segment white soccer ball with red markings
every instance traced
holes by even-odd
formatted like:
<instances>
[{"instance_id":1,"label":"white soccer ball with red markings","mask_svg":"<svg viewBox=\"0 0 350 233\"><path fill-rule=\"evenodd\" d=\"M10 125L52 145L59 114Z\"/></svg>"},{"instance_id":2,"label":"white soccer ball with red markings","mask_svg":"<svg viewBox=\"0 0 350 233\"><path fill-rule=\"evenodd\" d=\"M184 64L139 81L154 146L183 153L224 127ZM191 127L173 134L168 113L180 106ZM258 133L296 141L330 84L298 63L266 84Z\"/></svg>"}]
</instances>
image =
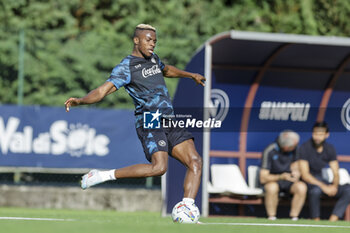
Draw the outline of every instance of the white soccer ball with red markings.
<instances>
[{"instance_id":1,"label":"white soccer ball with red markings","mask_svg":"<svg viewBox=\"0 0 350 233\"><path fill-rule=\"evenodd\" d=\"M172 215L173 222L180 223L198 223L200 216L200 212L197 206L193 203L194 204L185 203L182 201L173 206Z\"/></svg>"}]
</instances>

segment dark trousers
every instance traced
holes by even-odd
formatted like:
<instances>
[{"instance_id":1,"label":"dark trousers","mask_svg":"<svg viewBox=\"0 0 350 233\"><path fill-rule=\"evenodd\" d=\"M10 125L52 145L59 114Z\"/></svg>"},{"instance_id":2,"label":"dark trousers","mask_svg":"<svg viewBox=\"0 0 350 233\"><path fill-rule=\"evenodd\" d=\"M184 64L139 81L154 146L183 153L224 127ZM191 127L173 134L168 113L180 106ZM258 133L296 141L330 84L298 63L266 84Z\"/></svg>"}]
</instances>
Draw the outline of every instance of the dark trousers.
<instances>
[{"instance_id":1,"label":"dark trousers","mask_svg":"<svg viewBox=\"0 0 350 233\"><path fill-rule=\"evenodd\" d=\"M339 185L338 187L338 191L334 198L338 199L333 209L332 214L337 216L340 218L342 218L348 205L349 203L350 205L350 184L345 184L347 185ZM320 203L321 195L323 195L327 196L327 195L323 193L319 186L308 184L308 197L310 213L310 217L312 218L316 218L320 217Z\"/></svg>"}]
</instances>

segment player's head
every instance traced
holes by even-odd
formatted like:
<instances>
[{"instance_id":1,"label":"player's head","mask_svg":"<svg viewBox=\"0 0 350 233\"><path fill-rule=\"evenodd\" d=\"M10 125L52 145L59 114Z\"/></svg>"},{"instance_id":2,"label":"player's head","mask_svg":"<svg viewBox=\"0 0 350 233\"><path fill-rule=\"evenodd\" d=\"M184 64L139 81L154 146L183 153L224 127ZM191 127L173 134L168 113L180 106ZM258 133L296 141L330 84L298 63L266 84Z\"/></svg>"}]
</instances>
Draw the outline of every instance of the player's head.
<instances>
[{"instance_id":1,"label":"player's head","mask_svg":"<svg viewBox=\"0 0 350 233\"><path fill-rule=\"evenodd\" d=\"M329 130L328 125L327 123L323 121L324 122L317 122L313 125L312 132L312 140L315 147L319 147L323 145L325 141L329 136Z\"/></svg>"},{"instance_id":2,"label":"player's head","mask_svg":"<svg viewBox=\"0 0 350 233\"><path fill-rule=\"evenodd\" d=\"M155 46L157 41L156 34L156 30L153 26L146 24L138 24L135 29L133 38L134 46L134 51L140 53L143 57L148 58L153 54Z\"/></svg>"},{"instance_id":3,"label":"player's head","mask_svg":"<svg viewBox=\"0 0 350 233\"><path fill-rule=\"evenodd\" d=\"M283 152L289 152L294 151L297 146L299 142L300 139L299 134L291 130L283 130L279 135L277 141L279 146Z\"/></svg>"}]
</instances>

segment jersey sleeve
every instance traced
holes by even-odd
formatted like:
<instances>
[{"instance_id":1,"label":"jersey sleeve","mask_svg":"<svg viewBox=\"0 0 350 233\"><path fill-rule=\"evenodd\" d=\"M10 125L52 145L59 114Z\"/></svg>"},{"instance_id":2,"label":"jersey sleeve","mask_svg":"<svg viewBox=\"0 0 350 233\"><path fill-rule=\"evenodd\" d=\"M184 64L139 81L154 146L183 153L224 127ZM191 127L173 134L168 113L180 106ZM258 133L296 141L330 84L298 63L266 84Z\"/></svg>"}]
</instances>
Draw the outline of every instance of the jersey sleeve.
<instances>
[{"instance_id":1,"label":"jersey sleeve","mask_svg":"<svg viewBox=\"0 0 350 233\"><path fill-rule=\"evenodd\" d=\"M271 158L270 154L271 150L270 147L272 146L268 146L263 152L262 155L261 168L269 170L271 170Z\"/></svg>"},{"instance_id":2,"label":"jersey sleeve","mask_svg":"<svg viewBox=\"0 0 350 233\"><path fill-rule=\"evenodd\" d=\"M328 152L329 156L328 159L329 157L329 162L332 161L333 161L337 160L337 156L336 151L333 145L329 144Z\"/></svg>"},{"instance_id":3,"label":"jersey sleeve","mask_svg":"<svg viewBox=\"0 0 350 233\"><path fill-rule=\"evenodd\" d=\"M131 79L130 66L129 68L130 60L126 58L127 59L125 59L113 69L107 81L113 83L117 89L119 89L124 86L130 83Z\"/></svg>"}]
</instances>

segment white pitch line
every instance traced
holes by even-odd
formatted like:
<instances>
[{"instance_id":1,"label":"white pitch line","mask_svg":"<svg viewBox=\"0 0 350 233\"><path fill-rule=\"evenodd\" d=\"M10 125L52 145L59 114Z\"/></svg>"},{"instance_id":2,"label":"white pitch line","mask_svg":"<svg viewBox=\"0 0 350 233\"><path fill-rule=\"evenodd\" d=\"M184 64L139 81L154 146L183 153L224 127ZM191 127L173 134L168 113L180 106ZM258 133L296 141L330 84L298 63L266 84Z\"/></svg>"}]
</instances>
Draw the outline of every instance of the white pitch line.
<instances>
[{"instance_id":1,"label":"white pitch line","mask_svg":"<svg viewBox=\"0 0 350 233\"><path fill-rule=\"evenodd\" d=\"M245 226L266 226L291 227L309 227L328 228L350 228L350 226L346 226L328 225L319 225L301 224L269 224L251 223L205 223L201 222L202 225L226 225Z\"/></svg>"},{"instance_id":2,"label":"white pitch line","mask_svg":"<svg viewBox=\"0 0 350 233\"><path fill-rule=\"evenodd\" d=\"M27 220L32 221L30 220L35 221L76 221L73 219L63 219L47 218L35 218L19 217L0 217L0 220Z\"/></svg>"}]
</instances>

